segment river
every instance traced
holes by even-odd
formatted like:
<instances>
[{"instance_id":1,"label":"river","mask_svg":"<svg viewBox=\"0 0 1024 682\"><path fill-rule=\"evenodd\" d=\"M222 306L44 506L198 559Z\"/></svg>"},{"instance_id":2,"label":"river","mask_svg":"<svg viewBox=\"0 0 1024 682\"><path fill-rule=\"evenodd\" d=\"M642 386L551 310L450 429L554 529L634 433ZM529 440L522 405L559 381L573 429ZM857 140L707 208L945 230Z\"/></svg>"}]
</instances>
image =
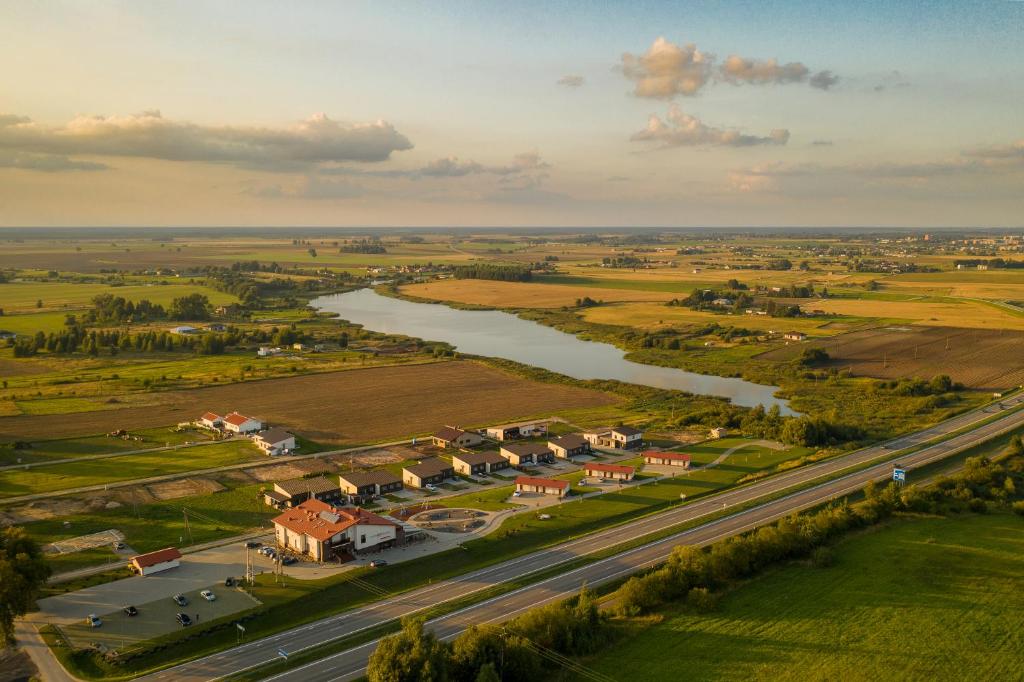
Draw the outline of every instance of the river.
<instances>
[{"instance_id":1,"label":"river","mask_svg":"<svg viewBox=\"0 0 1024 682\"><path fill-rule=\"evenodd\" d=\"M443 341L467 354L502 358L546 369L579 379L611 379L636 384L729 398L736 404L750 407L779 405L783 414L794 414L786 401L774 396L777 387L756 384L741 379L699 374L672 368L636 363L625 359L621 349L606 343L581 340L575 336L505 312L461 310L438 304L418 303L381 295L368 287L347 293L323 296L313 300L310 305L322 311L337 313L341 318L381 333L405 335L431 341Z\"/></svg>"}]
</instances>

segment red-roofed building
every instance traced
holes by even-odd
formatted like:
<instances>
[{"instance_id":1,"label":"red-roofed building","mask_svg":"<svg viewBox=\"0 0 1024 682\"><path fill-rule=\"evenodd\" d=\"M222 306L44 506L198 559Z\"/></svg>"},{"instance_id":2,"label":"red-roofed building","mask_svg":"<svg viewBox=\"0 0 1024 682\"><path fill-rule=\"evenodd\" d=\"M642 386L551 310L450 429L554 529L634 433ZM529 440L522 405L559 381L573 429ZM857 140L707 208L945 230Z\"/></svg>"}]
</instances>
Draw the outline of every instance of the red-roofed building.
<instances>
[{"instance_id":1,"label":"red-roofed building","mask_svg":"<svg viewBox=\"0 0 1024 682\"><path fill-rule=\"evenodd\" d=\"M310 499L284 512L273 520L277 542L282 547L298 553L305 554L318 561L332 560L337 554L354 554L361 551L387 548L401 543L404 538L403 528L400 524L357 507L337 508L316 499Z\"/></svg>"},{"instance_id":2,"label":"red-roofed building","mask_svg":"<svg viewBox=\"0 0 1024 682\"><path fill-rule=\"evenodd\" d=\"M529 492L553 495L560 497L564 496L568 490L569 483L563 480L539 478L523 476L518 476L515 481L516 489L520 493L525 492Z\"/></svg>"},{"instance_id":3,"label":"red-roofed building","mask_svg":"<svg viewBox=\"0 0 1024 682\"><path fill-rule=\"evenodd\" d=\"M644 463L650 465L673 466L677 466L685 468L689 468L691 461L691 457L689 454L668 452L652 451L647 451L643 453Z\"/></svg>"},{"instance_id":4,"label":"red-roofed building","mask_svg":"<svg viewBox=\"0 0 1024 682\"><path fill-rule=\"evenodd\" d=\"M180 566L181 553L175 548L166 548L149 553L136 556L131 559L129 563L129 567L136 572L143 576L149 575Z\"/></svg>"},{"instance_id":5,"label":"red-roofed building","mask_svg":"<svg viewBox=\"0 0 1024 682\"><path fill-rule=\"evenodd\" d=\"M219 429L223 422L223 418L221 416L211 412L206 412L199 418L198 423L206 428L215 429Z\"/></svg>"},{"instance_id":6,"label":"red-roofed building","mask_svg":"<svg viewBox=\"0 0 1024 682\"><path fill-rule=\"evenodd\" d=\"M246 434L260 431L264 427L261 421L242 415L236 412L233 412L223 418L223 429L241 434Z\"/></svg>"},{"instance_id":7,"label":"red-roofed building","mask_svg":"<svg viewBox=\"0 0 1024 682\"><path fill-rule=\"evenodd\" d=\"M584 466L586 476L592 476L604 479L608 479L629 481L633 479L635 474L635 468L631 466L610 464L594 463L589 463Z\"/></svg>"}]
</instances>

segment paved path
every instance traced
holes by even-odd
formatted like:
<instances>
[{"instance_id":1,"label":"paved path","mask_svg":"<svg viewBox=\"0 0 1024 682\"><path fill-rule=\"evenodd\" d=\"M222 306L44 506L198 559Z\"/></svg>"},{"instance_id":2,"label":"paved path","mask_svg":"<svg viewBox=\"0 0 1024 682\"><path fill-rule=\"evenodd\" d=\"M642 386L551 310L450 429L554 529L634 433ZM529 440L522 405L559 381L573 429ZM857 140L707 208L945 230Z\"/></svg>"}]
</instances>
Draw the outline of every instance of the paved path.
<instances>
[{"instance_id":1,"label":"paved path","mask_svg":"<svg viewBox=\"0 0 1024 682\"><path fill-rule=\"evenodd\" d=\"M1015 411L987 424L977 423L1003 411L992 405L959 415L927 429L845 455L792 470L652 515L472 572L423 587L146 676L147 680L196 682L214 679L277 661L281 649L293 654L437 605L619 546L625 538L640 538L665 532L683 523L705 521L697 527L591 563L430 621L427 626L444 638L452 638L473 623L502 622L537 605L563 599L577 591L581 584L599 584L659 563L679 544L707 544L858 490L869 481L891 478L892 464L897 461L910 470L938 460L1024 425L1024 411ZM294 669L271 679L298 682L349 680L363 675L368 657L377 645L376 640ZM724 509L758 502L769 495L776 499L712 521ZM969 431L935 444L925 444L963 429ZM1003 402L1014 407L1024 404L1024 398L1015 397ZM910 455L899 450L923 445Z\"/></svg>"},{"instance_id":2,"label":"paved path","mask_svg":"<svg viewBox=\"0 0 1024 682\"><path fill-rule=\"evenodd\" d=\"M51 652L33 624L20 620L15 622L15 637L19 647L27 653L37 668L41 679L45 682L76 682L77 678L71 677Z\"/></svg>"}]
</instances>

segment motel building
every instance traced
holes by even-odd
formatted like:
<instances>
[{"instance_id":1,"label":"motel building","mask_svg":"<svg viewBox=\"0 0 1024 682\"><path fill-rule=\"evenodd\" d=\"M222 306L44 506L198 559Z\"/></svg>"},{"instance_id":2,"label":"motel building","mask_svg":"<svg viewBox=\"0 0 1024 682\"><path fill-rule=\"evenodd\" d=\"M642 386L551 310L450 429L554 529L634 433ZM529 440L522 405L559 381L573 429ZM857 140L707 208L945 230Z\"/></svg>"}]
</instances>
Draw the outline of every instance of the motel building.
<instances>
[{"instance_id":1,"label":"motel building","mask_svg":"<svg viewBox=\"0 0 1024 682\"><path fill-rule=\"evenodd\" d=\"M520 476L515 479L516 491L521 492L537 493L548 495L554 495L560 498L565 496L568 490L569 481L561 480Z\"/></svg>"},{"instance_id":2,"label":"motel building","mask_svg":"<svg viewBox=\"0 0 1024 682\"><path fill-rule=\"evenodd\" d=\"M274 518L275 534L278 545L293 552L306 555L317 561L325 561L354 556L360 552L384 549L401 544L404 539L404 531L400 524L357 507L337 508L315 499L310 499Z\"/></svg>"},{"instance_id":3,"label":"motel building","mask_svg":"<svg viewBox=\"0 0 1024 682\"><path fill-rule=\"evenodd\" d=\"M689 468L691 463L691 458L690 454L680 453L651 451L643 452L644 463L649 465L674 466L685 468Z\"/></svg>"},{"instance_id":4,"label":"motel building","mask_svg":"<svg viewBox=\"0 0 1024 682\"><path fill-rule=\"evenodd\" d=\"M166 548L160 550L136 556L131 559L129 563L129 568L141 576L147 576L180 566L181 553L175 548Z\"/></svg>"},{"instance_id":5,"label":"motel building","mask_svg":"<svg viewBox=\"0 0 1024 682\"><path fill-rule=\"evenodd\" d=\"M631 466L610 464L594 463L590 463L585 465L584 469L586 476L609 480L622 481L632 481L635 475L635 468Z\"/></svg>"}]
</instances>

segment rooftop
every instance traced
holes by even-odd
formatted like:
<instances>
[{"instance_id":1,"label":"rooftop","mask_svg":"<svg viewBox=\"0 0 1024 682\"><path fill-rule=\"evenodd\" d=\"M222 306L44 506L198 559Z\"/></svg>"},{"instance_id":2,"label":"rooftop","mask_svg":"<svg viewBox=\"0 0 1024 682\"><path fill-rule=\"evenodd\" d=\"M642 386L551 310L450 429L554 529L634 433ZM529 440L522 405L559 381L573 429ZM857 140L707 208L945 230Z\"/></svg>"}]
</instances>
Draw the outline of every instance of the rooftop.
<instances>
[{"instance_id":1,"label":"rooftop","mask_svg":"<svg viewBox=\"0 0 1024 682\"><path fill-rule=\"evenodd\" d=\"M272 428L258 432L256 437L261 440L271 444L279 443L289 439L294 438L294 435L284 429L278 428Z\"/></svg>"},{"instance_id":2,"label":"rooftop","mask_svg":"<svg viewBox=\"0 0 1024 682\"><path fill-rule=\"evenodd\" d=\"M479 452L461 453L453 456L453 459L456 459L472 466L483 464L499 464L507 461L497 452L491 451L489 452Z\"/></svg>"},{"instance_id":3,"label":"rooftop","mask_svg":"<svg viewBox=\"0 0 1024 682\"><path fill-rule=\"evenodd\" d=\"M340 480L348 483L358 488L367 485L374 484L383 485L401 482L401 478L391 472L384 469L344 473L340 474Z\"/></svg>"},{"instance_id":4,"label":"rooftop","mask_svg":"<svg viewBox=\"0 0 1024 682\"><path fill-rule=\"evenodd\" d=\"M526 443L518 443L502 445L501 449L512 453L518 456L545 454L550 454L550 450L546 444L537 442L528 442Z\"/></svg>"},{"instance_id":5,"label":"rooftop","mask_svg":"<svg viewBox=\"0 0 1024 682\"><path fill-rule=\"evenodd\" d=\"M597 471L611 473L618 473L631 474L635 473L635 467L624 465L593 463L588 463L583 467L588 471Z\"/></svg>"},{"instance_id":6,"label":"rooftop","mask_svg":"<svg viewBox=\"0 0 1024 682\"><path fill-rule=\"evenodd\" d=\"M357 507L345 508L337 508L312 498L274 518L273 522L295 532L304 534L322 542L354 525L360 524L396 526L400 525L382 517Z\"/></svg>"},{"instance_id":7,"label":"rooftop","mask_svg":"<svg viewBox=\"0 0 1024 682\"><path fill-rule=\"evenodd\" d=\"M453 468L452 464L442 459L434 457L423 460L417 464L405 467L404 470L420 477L426 477L438 475L447 472Z\"/></svg>"},{"instance_id":8,"label":"rooftop","mask_svg":"<svg viewBox=\"0 0 1024 682\"><path fill-rule=\"evenodd\" d=\"M549 445L555 445L567 449L575 449L586 445L589 443L582 436L575 434L568 434L566 435L552 439L548 441Z\"/></svg>"},{"instance_id":9,"label":"rooftop","mask_svg":"<svg viewBox=\"0 0 1024 682\"><path fill-rule=\"evenodd\" d=\"M275 486L290 496L303 493L317 494L331 492L340 490L339 485L322 476L317 477L294 479L276 483Z\"/></svg>"},{"instance_id":10,"label":"rooftop","mask_svg":"<svg viewBox=\"0 0 1024 682\"><path fill-rule=\"evenodd\" d=\"M248 421L257 421L253 419L240 414L235 411L224 417L224 421L233 425L239 426L243 424Z\"/></svg>"},{"instance_id":11,"label":"rooftop","mask_svg":"<svg viewBox=\"0 0 1024 682\"><path fill-rule=\"evenodd\" d=\"M462 430L451 426L446 426L433 433L434 437L446 441L454 441L466 432Z\"/></svg>"},{"instance_id":12,"label":"rooftop","mask_svg":"<svg viewBox=\"0 0 1024 682\"><path fill-rule=\"evenodd\" d=\"M182 555L177 549L172 547L163 549L133 557L132 561L141 567L147 567L173 560L180 559Z\"/></svg>"},{"instance_id":13,"label":"rooftop","mask_svg":"<svg viewBox=\"0 0 1024 682\"><path fill-rule=\"evenodd\" d=\"M534 477L519 476L515 480L516 484L552 487L562 489L567 488L569 484L568 481L553 479L538 478Z\"/></svg>"}]
</instances>

